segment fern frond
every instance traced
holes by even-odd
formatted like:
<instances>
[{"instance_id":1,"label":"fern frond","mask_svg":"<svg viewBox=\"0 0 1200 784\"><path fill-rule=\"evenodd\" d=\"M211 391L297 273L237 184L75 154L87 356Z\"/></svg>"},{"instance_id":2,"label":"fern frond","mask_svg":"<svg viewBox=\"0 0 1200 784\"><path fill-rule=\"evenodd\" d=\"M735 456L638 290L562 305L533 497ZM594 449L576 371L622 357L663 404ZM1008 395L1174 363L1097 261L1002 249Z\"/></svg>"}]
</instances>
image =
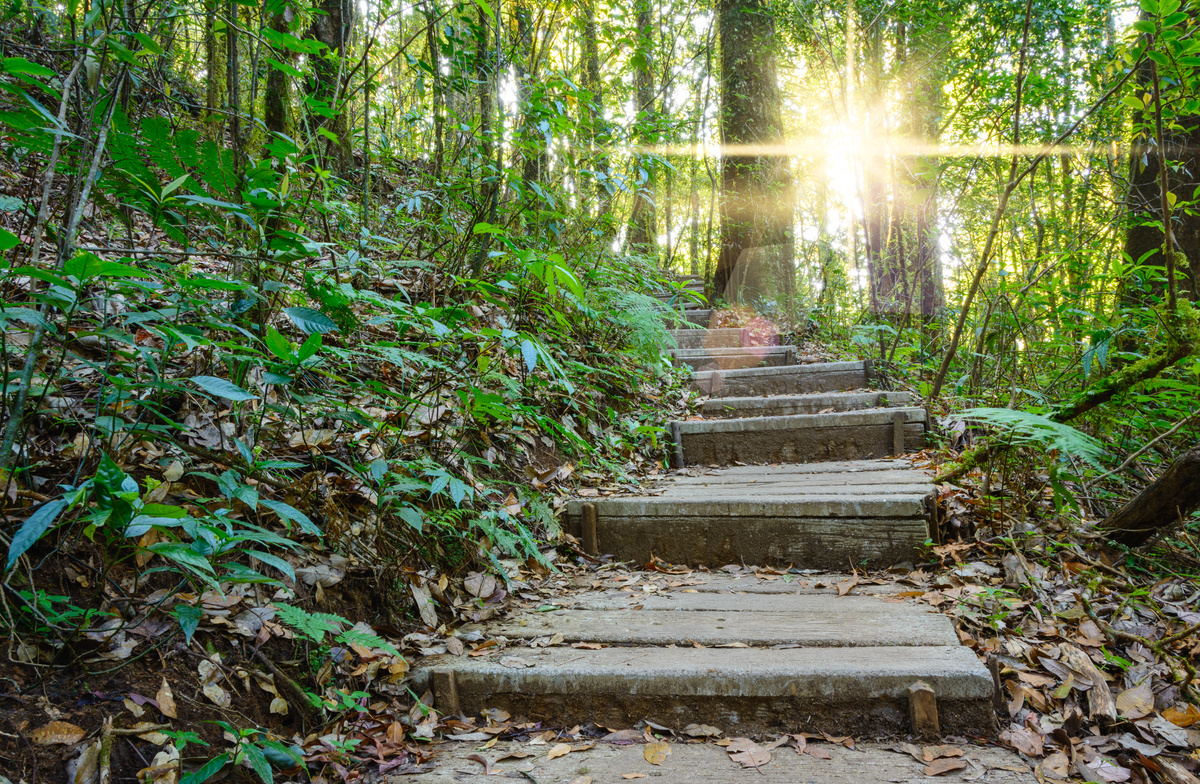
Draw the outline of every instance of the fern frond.
<instances>
[{"instance_id":1,"label":"fern frond","mask_svg":"<svg viewBox=\"0 0 1200 784\"><path fill-rule=\"evenodd\" d=\"M1104 445L1090 436L1067 424L1056 422L1042 415L1015 409L982 407L969 409L962 414L963 418L1005 430L1009 440L1018 445L1041 445L1097 465L1106 452Z\"/></svg>"},{"instance_id":2,"label":"fern frond","mask_svg":"<svg viewBox=\"0 0 1200 784\"><path fill-rule=\"evenodd\" d=\"M278 618L297 633L317 643L323 643L326 633L338 634L344 628L350 625L348 620L338 615L323 613L310 613L302 609L280 603L274 603Z\"/></svg>"},{"instance_id":3,"label":"fern frond","mask_svg":"<svg viewBox=\"0 0 1200 784\"><path fill-rule=\"evenodd\" d=\"M394 656L403 658L399 651L392 645L374 633L366 632L356 628L352 628L336 637L336 641L345 645L356 644L369 648L382 650Z\"/></svg>"}]
</instances>

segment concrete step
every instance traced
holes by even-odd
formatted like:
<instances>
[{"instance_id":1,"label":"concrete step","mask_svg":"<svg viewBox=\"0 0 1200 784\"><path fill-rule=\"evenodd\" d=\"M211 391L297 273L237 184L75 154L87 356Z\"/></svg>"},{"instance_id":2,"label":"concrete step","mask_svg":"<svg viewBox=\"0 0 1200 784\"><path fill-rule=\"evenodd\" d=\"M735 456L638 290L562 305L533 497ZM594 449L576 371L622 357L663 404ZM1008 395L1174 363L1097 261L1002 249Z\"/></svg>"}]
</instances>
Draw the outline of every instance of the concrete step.
<instances>
[{"instance_id":1,"label":"concrete step","mask_svg":"<svg viewBox=\"0 0 1200 784\"><path fill-rule=\"evenodd\" d=\"M931 778L923 772L928 763L894 751L895 741L867 742L857 737L853 749L818 739L809 739L810 748L822 753L821 758L785 747L770 751L772 761L758 768L745 768L733 761L725 748L714 743L688 743L686 738L668 738L671 754L657 766L644 759L645 743L599 743L583 751L582 744L564 736L562 740L581 750L551 759L545 752L559 740L533 745L516 741L489 742L482 753L477 743L453 741L429 744L438 765L437 782L453 780L455 784L493 784L497 781L582 782L590 779L597 784L625 784L627 775L639 774L655 784L812 784L972 784L1035 784L1038 780L1026 760L1010 749L962 743L964 767ZM479 761L481 752L489 762L488 775Z\"/></svg>"},{"instance_id":2,"label":"concrete step","mask_svg":"<svg viewBox=\"0 0 1200 784\"><path fill-rule=\"evenodd\" d=\"M634 727L643 719L678 729L692 723L710 724L738 734L815 731L871 737L909 732L908 689L920 680L935 690L942 733L985 734L994 729L993 682L988 671L968 648L955 646L888 646L830 649L608 647L595 650L553 647L510 649L479 657L441 655L424 659L413 671L414 691L434 690L435 707L447 714L479 715L484 709L501 709L526 721L561 727L593 723L612 728Z\"/></svg>"},{"instance_id":3,"label":"concrete step","mask_svg":"<svg viewBox=\"0 0 1200 784\"><path fill-rule=\"evenodd\" d=\"M867 387L874 377L871 360L819 363L786 366L709 370L696 371L692 385L704 394L716 398L752 396L801 394L837 391Z\"/></svg>"},{"instance_id":4,"label":"concrete step","mask_svg":"<svg viewBox=\"0 0 1200 784\"><path fill-rule=\"evenodd\" d=\"M678 423L679 443L682 448L683 464L720 465L734 463L801 463L832 460L854 460L897 456L923 449L927 411L922 407L899 407L827 413L684 421Z\"/></svg>"},{"instance_id":5,"label":"concrete step","mask_svg":"<svg viewBox=\"0 0 1200 784\"><path fill-rule=\"evenodd\" d=\"M735 563L788 565L810 569L839 569L851 564L881 567L914 560L929 535L929 507L934 491L929 474L902 460L863 460L771 466L744 466L673 476L654 489L655 495L579 499L567 503L566 530L580 538L586 550L598 554L611 554L618 559L645 564L654 556L673 563L716 567Z\"/></svg>"},{"instance_id":6,"label":"concrete step","mask_svg":"<svg viewBox=\"0 0 1200 784\"><path fill-rule=\"evenodd\" d=\"M776 367L795 364L795 346L750 346L749 347L678 349L671 352L677 365L687 365L698 371L731 370L765 366Z\"/></svg>"},{"instance_id":7,"label":"concrete step","mask_svg":"<svg viewBox=\"0 0 1200 784\"><path fill-rule=\"evenodd\" d=\"M700 413L708 419L796 415L913 405L914 396L906 392L871 392L844 392L756 397L726 397L707 400L700 406Z\"/></svg>"},{"instance_id":8,"label":"concrete step","mask_svg":"<svg viewBox=\"0 0 1200 784\"><path fill-rule=\"evenodd\" d=\"M740 348L751 346L778 346L778 335L756 335L752 330L741 328L729 328L707 329L684 328L670 331L679 349L691 349Z\"/></svg>"},{"instance_id":9,"label":"concrete step","mask_svg":"<svg viewBox=\"0 0 1200 784\"><path fill-rule=\"evenodd\" d=\"M525 613L497 624L468 628L513 639L530 640L561 634L565 643L590 642L614 645L670 646L715 646L739 642L753 647L786 646L792 647L949 646L959 644L949 620L927 608L898 606L874 596L838 596L831 594L746 596L678 593L640 598L635 608L617 605L610 597L583 598L567 611Z\"/></svg>"}]
</instances>

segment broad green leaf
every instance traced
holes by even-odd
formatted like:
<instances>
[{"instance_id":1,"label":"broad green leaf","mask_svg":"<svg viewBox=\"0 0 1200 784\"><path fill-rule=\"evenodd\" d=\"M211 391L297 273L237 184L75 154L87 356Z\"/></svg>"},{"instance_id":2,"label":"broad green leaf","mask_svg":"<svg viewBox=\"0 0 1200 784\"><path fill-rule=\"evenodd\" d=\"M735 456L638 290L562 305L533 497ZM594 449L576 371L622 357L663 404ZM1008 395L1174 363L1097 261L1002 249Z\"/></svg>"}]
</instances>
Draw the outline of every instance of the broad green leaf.
<instances>
[{"instance_id":1,"label":"broad green leaf","mask_svg":"<svg viewBox=\"0 0 1200 784\"><path fill-rule=\"evenodd\" d=\"M527 372L532 373L538 365L538 351L536 345L531 341L526 339L521 341L520 346L521 353L525 363Z\"/></svg>"},{"instance_id":2,"label":"broad green leaf","mask_svg":"<svg viewBox=\"0 0 1200 784\"><path fill-rule=\"evenodd\" d=\"M34 63L24 58L18 57L8 57L0 61L0 70L10 74L24 74L43 77L53 77L56 73L47 67Z\"/></svg>"},{"instance_id":3,"label":"broad green leaf","mask_svg":"<svg viewBox=\"0 0 1200 784\"><path fill-rule=\"evenodd\" d=\"M203 612L198 608L182 603L178 603L174 609L174 613L184 634L186 643L190 644L193 636L199 625Z\"/></svg>"},{"instance_id":4,"label":"broad green leaf","mask_svg":"<svg viewBox=\"0 0 1200 784\"><path fill-rule=\"evenodd\" d=\"M19 244L19 240L15 235L8 231L0 228L0 251L4 251L13 248Z\"/></svg>"},{"instance_id":5,"label":"broad green leaf","mask_svg":"<svg viewBox=\"0 0 1200 784\"><path fill-rule=\"evenodd\" d=\"M283 312L302 330L308 334L329 332L338 330L336 323L325 314L311 308L297 306L285 308Z\"/></svg>"},{"instance_id":6,"label":"broad green leaf","mask_svg":"<svg viewBox=\"0 0 1200 784\"><path fill-rule=\"evenodd\" d=\"M303 531L318 537L322 536L321 530L308 516L299 510L285 503L279 501L266 499L259 499L259 505L273 511L284 521L297 523Z\"/></svg>"},{"instance_id":7,"label":"broad green leaf","mask_svg":"<svg viewBox=\"0 0 1200 784\"><path fill-rule=\"evenodd\" d=\"M9 547L6 571L12 568L19 557L23 554L44 535L67 505L66 499L56 499L42 505L25 520L13 536Z\"/></svg>"},{"instance_id":8,"label":"broad green leaf","mask_svg":"<svg viewBox=\"0 0 1200 784\"><path fill-rule=\"evenodd\" d=\"M306 339L297 352L296 359L301 363L310 358L319 350L322 344L322 339L320 333L313 333Z\"/></svg>"},{"instance_id":9,"label":"broad green leaf","mask_svg":"<svg viewBox=\"0 0 1200 784\"><path fill-rule=\"evenodd\" d=\"M404 505L397 510L398 516L418 533L422 532L424 524L424 514L418 509L410 505Z\"/></svg>"},{"instance_id":10,"label":"broad green leaf","mask_svg":"<svg viewBox=\"0 0 1200 784\"><path fill-rule=\"evenodd\" d=\"M234 401L244 401L257 399L257 397L228 380L210 376L195 376L188 379L194 384L210 394Z\"/></svg>"},{"instance_id":11,"label":"broad green leaf","mask_svg":"<svg viewBox=\"0 0 1200 784\"><path fill-rule=\"evenodd\" d=\"M208 762L200 768L183 776L180 780L179 784L203 784L220 772L228 762L228 754L222 753Z\"/></svg>"},{"instance_id":12,"label":"broad green leaf","mask_svg":"<svg viewBox=\"0 0 1200 784\"><path fill-rule=\"evenodd\" d=\"M288 362L294 361L294 355L289 341L285 338L273 327L268 327L268 329L265 342L269 350L278 358L283 361Z\"/></svg>"},{"instance_id":13,"label":"broad green leaf","mask_svg":"<svg viewBox=\"0 0 1200 784\"><path fill-rule=\"evenodd\" d=\"M272 554L257 550L246 550L247 554L257 559L266 564L275 568L284 574L291 580L295 581L295 574L292 566L281 558Z\"/></svg>"}]
</instances>

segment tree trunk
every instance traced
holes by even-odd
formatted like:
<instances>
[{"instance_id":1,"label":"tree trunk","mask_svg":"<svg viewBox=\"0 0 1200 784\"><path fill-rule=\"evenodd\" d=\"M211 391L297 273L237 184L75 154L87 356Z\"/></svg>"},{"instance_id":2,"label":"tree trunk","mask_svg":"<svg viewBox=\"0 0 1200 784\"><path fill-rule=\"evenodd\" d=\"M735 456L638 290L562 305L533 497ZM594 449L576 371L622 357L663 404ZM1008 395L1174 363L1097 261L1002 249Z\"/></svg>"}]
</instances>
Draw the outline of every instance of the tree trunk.
<instances>
[{"instance_id":1,"label":"tree trunk","mask_svg":"<svg viewBox=\"0 0 1200 784\"><path fill-rule=\"evenodd\" d=\"M721 171L721 246L714 283L716 295L732 300L756 294L768 276L760 274L774 268L790 283L794 241L792 185L787 169L787 156L773 150L754 148L782 144L783 130L776 65L774 20L765 0L720 0L718 7L721 50L721 137L724 146L744 147L724 156Z\"/></svg>"},{"instance_id":2,"label":"tree trunk","mask_svg":"<svg viewBox=\"0 0 1200 784\"><path fill-rule=\"evenodd\" d=\"M584 20L581 47L583 84L589 96L582 110L583 135L591 150L588 164L594 173L596 195L599 202L595 214L604 216L610 205L612 195L608 157L605 149L609 141L604 119L603 87L601 77L595 0L584 0L583 7Z\"/></svg>"},{"instance_id":3,"label":"tree trunk","mask_svg":"<svg viewBox=\"0 0 1200 784\"><path fill-rule=\"evenodd\" d=\"M636 141L643 146L653 145L656 140L654 93L653 48L655 37L653 31L653 15L649 0L638 0L635 63L636 108L637 114L635 129ZM633 181L636 187L629 227L629 245L636 251L653 254L657 236L655 200L656 176L654 159L652 155L640 154L634 157L634 172Z\"/></svg>"},{"instance_id":4,"label":"tree trunk","mask_svg":"<svg viewBox=\"0 0 1200 784\"><path fill-rule=\"evenodd\" d=\"M1200 446L1186 453L1169 466L1165 472L1119 510L1100 523L1097 529L1114 541L1129 546L1140 546L1179 523L1200 506Z\"/></svg>"},{"instance_id":5,"label":"tree trunk","mask_svg":"<svg viewBox=\"0 0 1200 784\"><path fill-rule=\"evenodd\" d=\"M355 21L355 5L353 0L322 0L308 32L308 37L324 43L328 51L311 57L315 80L312 93L315 98L328 104L333 117L317 116L314 120L317 128L324 128L334 134L338 141L327 140L328 162L334 172L344 175L353 166L353 146L344 83L345 65Z\"/></svg>"},{"instance_id":6,"label":"tree trunk","mask_svg":"<svg viewBox=\"0 0 1200 784\"><path fill-rule=\"evenodd\" d=\"M427 0L423 8L426 23L425 34L432 75L432 94L434 149L433 170L435 179L441 181L444 156L445 97L439 44L441 37L435 28L440 15L437 5L431 0Z\"/></svg>"},{"instance_id":7,"label":"tree trunk","mask_svg":"<svg viewBox=\"0 0 1200 784\"><path fill-rule=\"evenodd\" d=\"M280 68L268 65L267 77L264 98L264 123L267 133L266 145L274 143L274 134L292 135L294 131L291 110L291 87L288 75ZM288 33L289 27L283 9L279 9L269 16L269 29L279 33ZM289 64L292 58L288 51L276 51L276 55L282 63Z\"/></svg>"},{"instance_id":8,"label":"tree trunk","mask_svg":"<svg viewBox=\"0 0 1200 784\"><path fill-rule=\"evenodd\" d=\"M217 20L216 15L221 5L215 0L205 0L204 42L206 81L206 106L208 118L207 123L210 136L217 141L221 140L225 123L224 116L222 112L224 96L222 88L225 75L225 59L222 55L223 34L217 32L217 27L227 30L227 25Z\"/></svg>"},{"instance_id":9,"label":"tree trunk","mask_svg":"<svg viewBox=\"0 0 1200 784\"><path fill-rule=\"evenodd\" d=\"M1168 162L1167 181L1168 191L1189 201L1200 186L1200 116L1181 116L1164 125L1163 151L1157 148L1154 108L1152 101L1144 111L1136 113L1130 160L1130 187L1126 196L1127 224L1124 250L1132 263L1156 267L1165 273L1166 263L1161 249L1163 245L1160 168L1164 153ZM1176 269L1184 274L1179 277L1179 294L1200 302L1200 211L1172 210L1171 221L1173 250L1185 254L1188 265L1176 264ZM1145 272L1124 281L1121 292L1121 301L1128 306L1142 306L1165 297L1166 287L1162 281L1145 280ZM1146 60L1139 68L1138 80L1142 95L1152 91L1152 61Z\"/></svg>"}]
</instances>

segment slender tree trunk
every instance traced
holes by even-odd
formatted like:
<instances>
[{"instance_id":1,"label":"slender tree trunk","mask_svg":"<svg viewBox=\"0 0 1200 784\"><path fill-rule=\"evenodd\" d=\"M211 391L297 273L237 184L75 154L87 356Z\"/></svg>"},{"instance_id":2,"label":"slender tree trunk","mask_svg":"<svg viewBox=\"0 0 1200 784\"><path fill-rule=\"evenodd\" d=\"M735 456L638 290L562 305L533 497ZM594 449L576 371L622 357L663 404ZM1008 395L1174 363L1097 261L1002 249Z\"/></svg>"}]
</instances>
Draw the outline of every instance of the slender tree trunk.
<instances>
[{"instance_id":1,"label":"slender tree trunk","mask_svg":"<svg viewBox=\"0 0 1200 784\"><path fill-rule=\"evenodd\" d=\"M715 294L731 300L739 298L743 281L748 283L745 294L752 295L763 276L754 271L766 267L784 267L790 281L793 247L791 182L785 154L758 147L779 145L784 139L776 66L774 19L765 0L720 0L718 7L721 50L721 133L723 145L749 147L724 155L721 171L721 247L715 278Z\"/></svg>"},{"instance_id":2,"label":"slender tree trunk","mask_svg":"<svg viewBox=\"0 0 1200 784\"><path fill-rule=\"evenodd\" d=\"M324 128L336 137L336 141L326 139L329 163L336 173L345 174L353 165L353 142L344 81L349 47L356 19L356 6L353 0L322 0L308 32L308 37L326 45L327 51L313 57L314 84L311 92L315 98L328 104L333 117L319 116L314 119L318 128Z\"/></svg>"},{"instance_id":3,"label":"slender tree trunk","mask_svg":"<svg viewBox=\"0 0 1200 784\"><path fill-rule=\"evenodd\" d=\"M225 77L225 58L222 53L225 35L228 29L226 25L215 18L221 5L215 0L204 0L204 44L206 79L206 105L209 134L214 140L220 141L226 123L222 112L224 99L223 84ZM225 34L216 32L218 25L226 30Z\"/></svg>"},{"instance_id":4,"label":"slender tree trunk","mask_svg":"<svg viewBox=\"0 0 1200 784\"><path fill-rule=\"evenodd\" d=\"M653 54L655 36L653 31L654 17L649 0L638 0L635 57L635 75L637 119L635 129L636 141L643 146L651 146L657 141ZM653 155L641 154L634 158L634 182L636 186L629 228L629 245L637 251L648 254L654 253L657 236L657 219L655 206L656 170Z\"/></svg>"},{"instance_id":5,"label":"slender tree trunk","mask_svg":"<svg viewBox=\"0 0 1200 784\"><path fill-rule=\"evenodd\" d=\"M232 147L236 161L240 162L242 149L240 90L239 37L238 32L234 26L237 22L239 5L235 0L227 0L226 11L228 20L226 34L226 70L229 122Z\"/></svg>"},{"instance_id":6,"label":"slender tree trunk","mask_svg":"<svg viewBox=\"0 0 1200 784\"><path fill-rule=\"evenodd\" d=\"M439 44L441 37L436 30L436 21L440 15L437 4L431 0L427 0L423 10L426 21L425 34L432 76L433 140L434 144L433 169L435 179L440 180L442 176L444 156L445 95L441 67L441 56Z\"/></svg>"},{"instance_id":7,"label":"slender tree trunk","mask_svg":"<svg viewBox=\"0 0 1200 784\"><path fill-rule=\"evenodd\" d=\"M606 214L611 206L612 188L608 158L606 149L610 141L604 116L604 94L601 75L595 0L583 0L583 31L581 44L583 63L583 84L590 97L583 108L584 136L592 151L589 156L589 164L595 173L595 191L598 202L595 213L599 215Z\"/></svg>"},{"instance_id":8,"label":"slender tree trunk","mask_svg":"<svg viewBox=\"0 0 1200 784\"><path fill-rule=\"evenodd\" d=\"M267 144L272 144L274 134L293 135L294 131L292 120L291 103L291 87L288 75L276 67L269 67L264 96L264 124L268 135ZM289 25L282 8L269 16L269 28L279 33L288 33ZM285 64L290 63L291 55L286 51L275 51L276 57Z\"/></svg>"}]
</instances>

